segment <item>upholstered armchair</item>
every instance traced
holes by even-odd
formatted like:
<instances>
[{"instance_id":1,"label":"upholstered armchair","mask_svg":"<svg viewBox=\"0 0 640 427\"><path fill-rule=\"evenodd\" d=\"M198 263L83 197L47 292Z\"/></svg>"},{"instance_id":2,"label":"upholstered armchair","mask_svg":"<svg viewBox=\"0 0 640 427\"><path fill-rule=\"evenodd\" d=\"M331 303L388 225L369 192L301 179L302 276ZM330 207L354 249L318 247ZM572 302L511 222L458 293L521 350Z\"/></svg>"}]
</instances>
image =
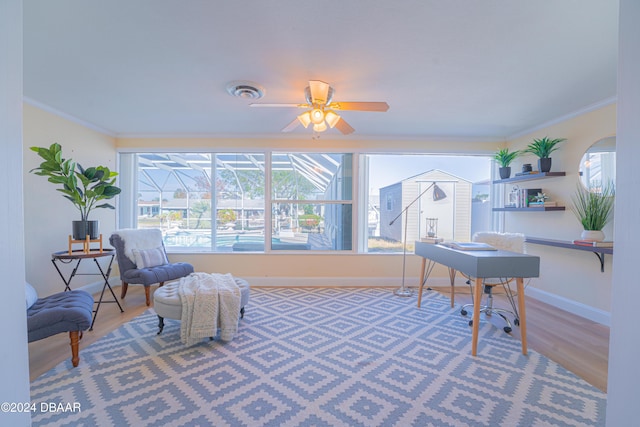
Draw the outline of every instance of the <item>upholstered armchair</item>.
<instances>
[{"instance_id":1,"label":"upholstered armchair","mask_svg":"<svg viewBox=\"0 0 640 427\"><path fill-rule=\"evenodd\" d=\"M114 232L110 237L109 241L116 251L116 255L122 283L121 298L125 298L129 284L142 284L145 289L146 305L150 306L150 285L158 283L160 287L167 281L178 279L194 272L194 268L191 264L182 262L170 263L168 260L162 238L161 229L122 229Z\"/></svg>"}]
</instances>

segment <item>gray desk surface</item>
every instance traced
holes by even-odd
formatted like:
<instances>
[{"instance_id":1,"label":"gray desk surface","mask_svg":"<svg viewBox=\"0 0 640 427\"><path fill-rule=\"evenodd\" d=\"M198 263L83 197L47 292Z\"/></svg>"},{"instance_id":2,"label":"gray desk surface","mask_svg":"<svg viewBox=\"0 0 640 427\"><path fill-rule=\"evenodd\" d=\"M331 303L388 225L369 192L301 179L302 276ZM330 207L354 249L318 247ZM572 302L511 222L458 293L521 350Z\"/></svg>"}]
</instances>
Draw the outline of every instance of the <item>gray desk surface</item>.
<instances>
[{"instance_id":1,"label":"gray desk surface","mask_svg":"<svg viewBox=\"0 0 640 427\"><path fill-rule=\"evenodd\" d=\"M438 244L427 243L415 241L415 254L446 266L469 276L480 278L519 277L526 278L539 276L540 257L536 256L513 252L500 250L467 251L457 250Z\"/></svg>"}]
</instances>

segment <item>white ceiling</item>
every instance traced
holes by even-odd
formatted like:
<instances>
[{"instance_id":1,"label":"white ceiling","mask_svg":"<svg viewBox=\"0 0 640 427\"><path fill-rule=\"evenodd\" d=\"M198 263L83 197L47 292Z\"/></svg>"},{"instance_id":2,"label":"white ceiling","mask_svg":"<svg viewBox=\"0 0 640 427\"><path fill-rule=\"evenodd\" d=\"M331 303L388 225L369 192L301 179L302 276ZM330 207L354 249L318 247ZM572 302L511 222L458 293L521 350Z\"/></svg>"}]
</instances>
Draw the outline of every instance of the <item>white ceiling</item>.
<instances>
[{"instance_id":1,"label":"white ceiling","mask_svg":"<svg viewBox=\"0 0 640 427\"><path fill-rule=\"evenodd\" d=\"M263 85L267 93L258 103L304 103L303 91L309 79L323 80L333 85L336 101L387 101L391 108L385 113L345 111L340 115L357 130L346 138L436 138L484 139L505 138L595 105L612 101L616 95L618 2L613 0L400 0L276 0L134 0L24 0L24 95L26 100L87 122L118 136L183 135L282 137L280 130L301 112L294 108L249 108L250 100L232 97L224 90L228 81L249 80ZM310 134L312 130L299 127L292 136ZM334 129L326 132L328 137L343 137Z\"/></svg>"}]
</instances>

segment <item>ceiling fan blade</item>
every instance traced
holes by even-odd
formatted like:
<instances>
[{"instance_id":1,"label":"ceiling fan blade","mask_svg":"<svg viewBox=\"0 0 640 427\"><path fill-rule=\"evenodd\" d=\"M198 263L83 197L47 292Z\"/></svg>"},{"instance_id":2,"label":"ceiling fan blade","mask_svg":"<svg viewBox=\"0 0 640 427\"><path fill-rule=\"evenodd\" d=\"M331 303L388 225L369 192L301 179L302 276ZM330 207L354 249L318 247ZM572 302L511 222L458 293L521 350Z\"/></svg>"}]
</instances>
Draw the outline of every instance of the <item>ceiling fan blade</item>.
<instances>
[{"instance_id":1,"label":"ceiling fan blade","mask_svg":"<svg viewBox=\"0 0 640 427\"><path fill-rule=\"evenodd\" d=\"M339 119L335 126L342 134L347 135L352 133L356 130L350 126L343 118Z\"/></svg>"},{"instance_id":2,"label":"ceiling fan blade","mask_svg":"<svg viewBox=\"0 0 640 427\"><path fill-rule=\"evenodd\" d=\"M333 102L327 107L337 110L369 111L376 112L385 112L389 109L389 105L385 102Z\"/></svg>"},{"instance_id":3,"label":"ceiling fan blade","mask_svg":"<svg viewBox=\"0 0 640 427\"><path fill-rule=\"evenodd\" d=\"M328 97L330 85L322 81L315 80L311 80L309 83L310 92L311 92L312 103L317 104L326 104Z\"/></svg>"},{"instance_id":4,"label":"ceiling fan blade","mask_svg":"<svg viewBox=\"0 0 640 427\"><path fill-rule=\"evenodd\" d=\"M294 120L281 130L283 131L281 132L290 132L292 131L301 124L297 117Z\"/></svg>"},{"instance_id":5,"label":"ceiling fan blade","mask_svg":"<svg viewBox=\"0 0 640 427\"><path fill-rule=\"evenodd\" d=\"M290 103L252 103L248 105L251 107L293 107L306 108L310 107L306 104Z\"/></svg>"}]
</instances>

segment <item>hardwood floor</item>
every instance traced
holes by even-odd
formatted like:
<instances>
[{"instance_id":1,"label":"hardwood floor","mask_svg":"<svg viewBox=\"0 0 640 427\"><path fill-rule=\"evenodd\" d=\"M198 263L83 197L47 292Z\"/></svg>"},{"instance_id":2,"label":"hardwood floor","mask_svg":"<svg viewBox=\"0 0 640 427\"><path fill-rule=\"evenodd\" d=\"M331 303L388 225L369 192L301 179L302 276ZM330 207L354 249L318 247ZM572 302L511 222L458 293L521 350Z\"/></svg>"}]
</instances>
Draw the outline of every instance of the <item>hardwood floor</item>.
<instances>
[{"instance_id":1,"label":"hardwood floor","mask_svg":"<svg viewBox=\"0 0 640 427\"><path fill-rule=\"evenodd\" d=\"M572 314L532 298L526 298L527 332L527 338L528 348L534 350L559 364L602 391L606 392L607 388L609 337L609 327L597 323ZM458 309L464 304L471 302L471 296L468 288L460 289L456 287L455 305ZM509 308L509 304L504 295L498 292L494 292L494 307L500 307ZM489 320L500 329L504 326L504 321L498 316L492 316ZM433 289L445 295L450 296L449 287L434 287ZM520 331L518 327L513 327L512 335L520 338ZM486 321L486 317L481 316L481 321ZM471 320L471 312L467 317Z\"/></svg>"},{"instance_id":2,"label":"hardwood floor","mask_svg":"<svg viewBox=\"0 0 640 427\"><path fill-rule=\"evenodd\" d=\"M527 298L527 311L528 346L571 371L602 391L606 392L608 360L609 328L563 311L534 299ZM85 331L80 342L80 364L82 364L82 350L103 336L147 310L143 287L131 285L125 300L121 301L125 312L121 314L115 304L103 305L100 309L93 331ZM60 334L29 344L30 378L33 380L66 359L71 357L68 334ZM469 302L471 298L468 291L456 288L456 307ZM495 306L506 307L503 295L495 294ZM496 315L490 320L501 329L503 325ZM433 288L443 294L448 295L449 287ZM519 337L519 328L515 327L512 335ZM116 287L114 290L119 297L120 288Z\"/></svg>"}]
</instances>

